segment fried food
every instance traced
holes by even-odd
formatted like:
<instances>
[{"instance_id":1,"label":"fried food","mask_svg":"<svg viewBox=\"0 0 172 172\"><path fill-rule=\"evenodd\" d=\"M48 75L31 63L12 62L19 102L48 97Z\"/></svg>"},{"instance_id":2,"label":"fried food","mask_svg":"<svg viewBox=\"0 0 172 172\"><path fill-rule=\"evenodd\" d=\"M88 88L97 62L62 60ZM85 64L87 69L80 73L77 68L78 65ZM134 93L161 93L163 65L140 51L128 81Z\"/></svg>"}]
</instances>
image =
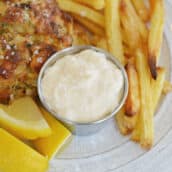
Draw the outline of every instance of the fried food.
<instances>
[{"instance_id":1,"label":"fried food","mask_svg":"<svg viewBox=\"0 0 172 172\"><path fill-rule=\"evenodd\" d=\"M76 1L89 6L97 10L100 10L104 8L105 6L105 0L90 0L92 1L88 0L74 0Z\"/></svg>"},{"instance_id":2,"label":"fried food","mask_svg":"<svg viewBox=\"0 0 172 172\"><path fill-rule=\"evenodd\" d=\"M150 16L149 12L148 8L147 8L145 3L144 0L132 0L132 2L135 8L137 13L144 22L147 22L149 19L149 14Z\"/></svg>"},{"instance_id":3,"label":"fried food","mask_svg":"<svg viewBox=\"0 0 172 172\"><path fill-rule=\"evenodd\" d=\"M105 34L105 33L104 29L103 29L94 23L86 19L81 17L82 16L74 15L73 16L76 20L77 21L86 27L89 31L94 33L95 34L100 36L104 36Z\"/></svg>"},{"instance_id":4,"label":"fried food","mask_svg":"<svg viewBox=\"0 0 172 172\"><path fill-rule=\"evenodd\" d=\"M141 130L140 116L139 114L138 118L135 128L132 133L131 136L131 140L135 141L133 142L138 142L139 143L140 142Z\"/></svg>"},{"instance_id":5,"label":"fried food","mask_svg":"<svg viewBox=\"0 0 172 172\"><path fill-rule=\"evenodd\" d=\"M78 15L89 20L90 20L95 23L101 27L104 27L104 16L100 13L90 8L88 8L88 7L73 1L69 0L57 0L58 4L60 8L61 9L68 12L72 13L76 15Z\"/></svg>"},{"instance_id":6,"label":"fried food","mask_svg":"<svg viewBox=\"0 0 172 172\"><path fill-rule=\"evenodd\" d=\"M124 53L123 47L122 44L122 40L120 24L120 15L119 10L120 4L120 0L106 0L105 15L105 28L107 37L108 47L109 51L123 64L125 64Z\"/></svg>"},{"instance_id":7,"label":"fried food","mask_svg":"<svg viewBox=\"0 0 172 172\"><path fill-rule=\"evenodd\" d=\"M156 67L160 53L163 36L164 24L164 10L163 1L161 0L157 0L155 3L151 17L150 28L149 36L148 41L148 50L149 54L148 58L150 70L153 78L155 79L157 78L157 74Z\"/></svg>"},{"instance_id":8,"label":"fried food","mask_svg":"<svg viewBox=\"0 0 172 172\"><path fill-rule=\"evenodd\" d=\"M131 132L126 128L128 127L125 127L124 122L124 118L123 120L124 116L124 114L125 112L123 107L118 113L116 116L116 120L119 130L122 135L127 135Z\"/></svg>"},{"instance_id":9,"label":"fried food","mask_svg":"<svg viewBox=\"0 0 172 172\"><path fill-rule=\"evenodd\" d=\"M132 116L126 116L124 112L123 123L125 127L126 128L127 128L128 133L131 134L136 127L136 126L138 119L138 114L135 115L131 117Z\"/></svg>"},{"instance_id":10,"label":"fried food","mask_svg":"<svg viewBox=\"0 0 172 172\"><path fill-rule=\"evenodd\" d=\"M128 63L125 67L128 77L129 83L129 90L127 99L125 103L125 112L126 116L132 117L133 116L139 113L140 109L140 91L138 75L136 70L134 64L130 63Z\"/></svg>"},{"instance_id":11,"label":"fried food","mask_svg":"<svg viewBox=\"0 0 172 172\"><path fill-rule=\"evenodd\" d=\"M154 114L159 101L162 94L163 87L166 81L165 80L165 76L166 72L164 68L157 68L157 71L158 75L157 80L155 80L151 79L151 85L152 95L151 93L152 97L152 105L151 110L153 111L152 113ZM131 139L134 141L138 142L140 141L141 133L142 135L141 124L142 124L141 121L141 116L139 115L136 126L131 136ZM145 146L147 147L145 148L151 148L149 147Z\"/></svg>"},{"instance_id":12,"label":"fried food","mask_svg":"<svg viewBox=\"0 0 172 172\"><path fill-rule=\"evenodd\" d=\"M120 12L121 10L121 18L123 18L123 14L125 18L127 14L129 20L128 23L130 22L130 26L131 26L133 27L129 28L126 27L126 29L130 29L130 33L131 31L131 29L138 32L135 32L135 34L139 33L142 39L142 42L147 42L148 35L148 31L145 24L137 14L130 0L122 0L121 3ZM124 28L126 26L123 24Z\"/></svg>"},{"instance_id":13,"label":"fried food","mask_svg":"<svg viewBox=\"0 0 172 172\"><path fill-rule=\"evenodd\" d=\"M165 79L166 71L164 68L160 67L158 67L157 70L158 75L157 80L153 80L152 78L151 83L151 84L153 92L152 101L152 106L153 106L152 108L154 114L157 107L159 101L163 92L164 84L166 83Z\"/></svg>"},{"instance_id":14,"label":"fried food","mask_svg":"<svg viewBox=\"0 0 172 172\"><path fill-rule=\"evenodd\" d=\"M142 147L147 148L147 149L151 147L153 143L154 130L153 123L153 119L152 100L152 96L150 96L152 92L151 87L151 75L149 71L147 60L146 56L144 54L141 50L137 50L136 62L136 66L138 73L140 81L140 85L141 103L140 120L141 130L140 143Z\"/></svg>"}]
</instances>

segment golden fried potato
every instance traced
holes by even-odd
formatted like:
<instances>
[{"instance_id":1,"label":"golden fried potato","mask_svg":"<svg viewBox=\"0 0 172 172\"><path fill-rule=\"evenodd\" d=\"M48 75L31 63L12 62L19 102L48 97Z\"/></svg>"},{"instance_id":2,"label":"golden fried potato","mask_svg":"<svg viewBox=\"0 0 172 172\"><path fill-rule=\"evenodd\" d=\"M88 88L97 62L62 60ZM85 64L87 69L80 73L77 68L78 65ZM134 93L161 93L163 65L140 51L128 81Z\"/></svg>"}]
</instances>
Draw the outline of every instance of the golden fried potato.
<instances>
[{"instance_id":1,"label":"golden fried potato","mask_svg":"<svg viewBox=\"0 0 172 172\"><path fill-rule=\"evenodd\" d=\"M136 67L138 72L140 83L140 88L141 102L140 121L141 125L140 123L141 129L140 127L141 132L140 141L141 146L148 149L152 147L153 143L154 132L153 121L153 113L152 98L151 79L152 79L149 69L146 56L144 54L142 51L143 50L137 50L136 63Z\"/></svg>"},{"instance_id":2,"label":"golden fried potato","mask_svg":"<svg viewBox=\"0 0 172 172\"><path fill-rule=\"evenodd\" d=\"M111 53L123 64L125 64L124 53L123 47L122 44L122 39L120 25L120 15L119 10L120 4L120 0L106 0L105 15L105 28L108 41L108 48L110 52Z\"/></svg>"},{"instance_id":3,"label":"golden fried potato","mask_svg":"<svg viewBox=\"0 0 172 172\"><path fill-rule=\"evenodd\" d=\"M147 28L145 24L137 14L130 0L122 0L121 3L120 12L121 10L121 21L122 19L123 21L123 16L128 17L126 20L129 20L128 22L130 25L130 27L126 27L122 20L123 25L123 27L125 26L126 30L129 29L130 29L130 32L132 32L131 29L133 29L135 33L135 34L139 33L143 41L142 42L146 43L147 41L148 36L148 32ZM135 35L133 34L132 34L133 36ZM130 42L132 40L131 38ZM128 21L124 21L126 22Z\"/></svg>"},{"instance_id":4,"label":"golden fried potato","mask_svg":"<svg viewBox=\"0 0 172 172\"><path fill-rule=\"evenodd\" d=\"M123 119L123 124L124 126L127 130L129 134L133 132L133 131L136 127L137 122L138 118L138 114L135 115L131 117L130 115L130 117L125 115L125 113Z\"/></svg>"},{"instance_id":5,"label":"golden fried potato","mask_svg":"<svg viewBox=\"0 0 172 172\"><path fill-rule=\"evenodd\" d=\"M105 6L105 0L90 0L92 1L88 0L74 0L76 1L89 6L97 10L100 10L104 8Z\"/></svg>"},{"instance_id":6,"label":"golden fried potato","mask_svg":"<svg viewBox=\"0 0 172 172\"><path fill-rule=\"evenodd\" d=\"M165 82L165 76L166 72L164 68L157 68L157 71L158 75L157 80L155 80L151 79L151 88L152 92L151 90L152 99L151 108L152 114L154 114L158 103L162 94L162 92ZM142 127L140 126L144 123L140 120L142 120L142 116L140 115L139 114L137 122L136 127L133 132L131 138L134 141L139 142L141 137L141 135L143 131L143 129L141 128L145 127L145 130L149 128L149 126L144 126ZM151 148L150 147L150 144L149 147L147 147L147 142L146 144L146 148ZM144 144L144 146L142 145L144 148L145 146ZM149 120L148 118L147 120ZM145 123L143 124L145 125ZM147 132L149 132L148 130Z\"/></svg>"},{"instance_id":7,"label":"golden fried potato","mask_svg":"<svg viewBox=\"0 0 172 172\"><path fill-rule=\"evenodd\" d=\"M126 128L128 127L125 127L124 122L124 108L123 108L116 114L115 118L119 129L121 134L123 135L127 135L131 132Z\"/></svg>"},{"instance_id":8,"label":"golden fried potato","mask_svg":"<svg viewBox=\"0 0 172 172\"><path fill-rule=\"evenodd\" d=\"M149 19L149 15L150 17L149 11L144 2L144 0L132 0L132 2L135 8L137 13L144 22L147 22Z\"/></svg>"},{"instance_id":9,"label":"golden fried potato","mask_svg":"<svg viewBox=\"0 0 172 172\"><path fill-rule=\"evenodd\" d=\"M148 51L149 55L148 58L150 70L153 78L156 79L157 75L156 67L157 63L160 53L162 42L163 37L164 21L164 5L162 0L157 0L154 7L151 18L151 22L149 35L148 42Z\"/></svg>"},{"instance_id":10,"label":"golden fried potato","mask_svg":"<svg viewBox=\"0 0 172 172\"><path fill-rule=\"evenodd\" d=\"M104 16L95 10L92 9L76 2L69 0L57 0L57 2L60 8L61 9L65 11L70 12L70 13L78 15L82 17L90 20L98 25L103 28L104 26Z\"/></svg>"},{"instance_id":11,"label":"golden fried potato","mask_svg":"<svg viewBox=\"0 0 172 172\"><path fill-rule=\"evenodd\" d=\"M136 142L140 142L141 130L141 125L140 118L140 114L138 114L138 118L136 123L135 128L132 133L131 136L131 140L135 141Z\"/></svg>"},{"instance_id":12,"label":"golden fried potato","mask_svg":"<svg viewBox=\"0 0 172 172\"><path fill-rule=\"evenodd\" d=\"M125 68L128 76L129 86L129 90L127 99L125 103L125 114L128 116L133 116L139 113L140 109L140 94L139 81L137 72L135 68L134 64L128 63Z\"/></svg>"},{"instance_id":13,"label":"golden fried potato","mask_svg":"<svg viewBox=\"0 0 172 172\"><path fill-rule=\"evenodd\" d=\"M85 27L90 31L94 33L95 34L96 34L100 36L104 36L105 34L105 33L104 29L103 29L94 23L89 20L86 19L82 17L77 15L73 15L74 18Z\"/></svg>"},{"instance_id":14,"label":"golden fried potato","mask_svg":"<svg viewBox=\"0 0 172 172\"><path fill-rule=\"evenodd\" d=\"M157 73L158 75L157 80L152 79L151 81L152 91L153 95L152 93L152 108L154 114L156 109L156 108L161 96L163 92L164 86L166 82L165 83L165 78L166 70L164 68L160 67L157 68Z\"/></svg>"}]
</instances>

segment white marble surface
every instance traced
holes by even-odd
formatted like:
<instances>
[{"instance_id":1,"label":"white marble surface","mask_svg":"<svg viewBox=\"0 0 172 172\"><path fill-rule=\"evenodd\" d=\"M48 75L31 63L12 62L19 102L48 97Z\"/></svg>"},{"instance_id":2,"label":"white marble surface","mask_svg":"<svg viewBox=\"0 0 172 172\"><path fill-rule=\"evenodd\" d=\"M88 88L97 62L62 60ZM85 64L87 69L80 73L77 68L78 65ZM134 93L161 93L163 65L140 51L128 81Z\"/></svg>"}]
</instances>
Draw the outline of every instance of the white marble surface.
<instances>
[{"instance_id":1,"label":"white marble surface","mask_svg":"<svg viewBox=\"0 0 172 172\"><path fill-rule=\"evenodd\" d=\"M109 125L97 134L93 136L87 137L74 137L73 141L65 151L61 154L51 161L50 169L49 172L172 172L172 94L170 94L163 99L157 112L155 118L155 145L151 150L147 152L143 150L137 145L133 143L126 137L121 136L116 128L113 121L109 122ZM167 78L172 81L172 71L171 67L172 57L172 0L166 0L166 21L164 41L163 45L161 58L160 65L164 66L168 69L168 73Z\"/></svg>"}]
</instances>

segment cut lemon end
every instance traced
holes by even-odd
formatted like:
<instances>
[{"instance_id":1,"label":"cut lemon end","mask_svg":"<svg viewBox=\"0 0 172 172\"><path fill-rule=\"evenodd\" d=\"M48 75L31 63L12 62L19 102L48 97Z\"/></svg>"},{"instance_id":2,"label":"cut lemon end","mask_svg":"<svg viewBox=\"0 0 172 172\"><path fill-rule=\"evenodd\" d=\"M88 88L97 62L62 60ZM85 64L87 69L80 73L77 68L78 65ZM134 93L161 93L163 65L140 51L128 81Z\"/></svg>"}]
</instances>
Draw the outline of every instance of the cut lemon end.
<instances>
[{"instance_id":1,"label":"cut lemon end","mask_svg":"<svg viewBox=\"0 0 172 172\"><path fill-rule=\"evenodd\" d=\"M42 115L41 111L39 109L33 100L29 97L25 97L14 101L13 104L12 104L8 106L4 105L0 105L0 124L2 128L4 128L16 136L21 138L24 139L28 139L30 140L35 139L41 137L45 137L51 134L51 129Z\"/></svg>"},{"instance_id":2,"label":"cut lemon end","mask_svg":"<svg viewBox=\"0 0 172 172\"><path fill-rule=\"evenodd\" d=\"M6 131L1 128L0 129L0 144L1 142L0 149L0 171L5 172L35 172L46 172L46 171L48 167L48 159L37 152L19 140L10 134Z\"/></svg>"},{"instance_id":3,"label":"cut lemon end","mask_svg":"<svg viewBox=\"0 0 172 172\"><path fill-rule=\"evenodd\" d=\"M41 107L42 108L40 108L42 112L44 117L47 121L52 130L52 134L50 136L43 138L38 139L33 141L33 144L36 149L42 154L46 156L48 156L49 159L53 158L58 151L63 147L65 143L72 139L70 139L72 135L69 130L64 127L61 123L54 118L51 114Z\"/></svg>"}]
</instances>

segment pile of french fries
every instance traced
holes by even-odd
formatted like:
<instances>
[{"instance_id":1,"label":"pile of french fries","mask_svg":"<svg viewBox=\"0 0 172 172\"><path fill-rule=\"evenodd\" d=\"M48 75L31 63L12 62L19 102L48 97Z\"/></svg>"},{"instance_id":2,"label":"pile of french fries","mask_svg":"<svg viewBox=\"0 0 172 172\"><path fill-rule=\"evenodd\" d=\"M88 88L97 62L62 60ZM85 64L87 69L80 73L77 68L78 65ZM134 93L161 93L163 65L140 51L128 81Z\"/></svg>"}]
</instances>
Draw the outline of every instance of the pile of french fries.
<instances>
[{"instance_id":1,"label":"pile of french fries","mask_svg":"<svg viewBox=\"0 0 172 172\"><path fill-rule=\"evenodd\" d=\"M164 18L164 4L163 0L149 0L149 4L145 4L144 0L56 0L60 8L65 11L70 13L75 19L77 21L83 25L91 32L99 38L95 43L95 46L106 49L117 58L124 65L128 75L129 85L129 93L125 104L118 114L116 116L116 120L121 133L124 135L130 135L132 140L138 142L144 148L148 149L152 147L154 138L154 125L153 118L157 105L162 93L167 93L172 90L171 84L167 81L165 81L166 70L162 67L158 67L157 65L160 53L163 36Z\"/></svg>"}]
</instances>

